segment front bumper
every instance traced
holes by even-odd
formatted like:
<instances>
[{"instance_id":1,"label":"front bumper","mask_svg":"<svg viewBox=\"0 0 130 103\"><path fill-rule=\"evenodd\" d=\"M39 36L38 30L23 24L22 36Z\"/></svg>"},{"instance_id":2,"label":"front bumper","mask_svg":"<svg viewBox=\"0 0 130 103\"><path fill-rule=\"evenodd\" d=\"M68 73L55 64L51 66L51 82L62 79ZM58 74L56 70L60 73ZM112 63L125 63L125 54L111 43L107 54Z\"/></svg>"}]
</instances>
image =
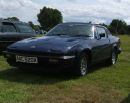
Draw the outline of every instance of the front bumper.
<instances>
[{"instance_id":1,"label":"front bumper","mask_svg":"<svg viewBox=\"0 0 130 103\"><path fill-rule=\"evenodd\" d=\"M43 56L31 55L27 55L15 53L11 53L11 52L4 51L3 53L5 58L6 58L8 63L12 66L18 67L22 67L37 68L65 68L72 67L74 65L76 58L75 56ZM38 62L37 64L25 63L20 62L16 62L16 55L28 57L37 57L38 61Z\"/></svg>"}]
</instances>

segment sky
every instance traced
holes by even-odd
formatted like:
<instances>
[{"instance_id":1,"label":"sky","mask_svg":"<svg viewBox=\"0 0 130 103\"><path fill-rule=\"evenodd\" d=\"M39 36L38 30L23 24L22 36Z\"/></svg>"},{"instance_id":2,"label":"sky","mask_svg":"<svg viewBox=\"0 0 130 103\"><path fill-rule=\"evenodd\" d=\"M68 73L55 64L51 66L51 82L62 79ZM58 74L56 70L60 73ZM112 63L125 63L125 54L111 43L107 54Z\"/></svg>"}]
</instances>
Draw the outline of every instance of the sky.
<instances>
[{"instance_id":1,"label":"sky","mask_svg":"<svg viewBox=\"0 0 130 103\"><path fill-rule=\"evenodd\" d=\"M109 24L112 20L113 19L119 19L123 20L127 22L127 24L130 24L130 0L0 0L0 18L5 18L15 16L19 18L20 20L25 22L32 21L36 24L38 24L37 17L37 15L44 6L57 9L61 11L63 15L64 21L65 22L87 22L91 21L94 23L104 23Z\"/></svg>"}]
</instances>

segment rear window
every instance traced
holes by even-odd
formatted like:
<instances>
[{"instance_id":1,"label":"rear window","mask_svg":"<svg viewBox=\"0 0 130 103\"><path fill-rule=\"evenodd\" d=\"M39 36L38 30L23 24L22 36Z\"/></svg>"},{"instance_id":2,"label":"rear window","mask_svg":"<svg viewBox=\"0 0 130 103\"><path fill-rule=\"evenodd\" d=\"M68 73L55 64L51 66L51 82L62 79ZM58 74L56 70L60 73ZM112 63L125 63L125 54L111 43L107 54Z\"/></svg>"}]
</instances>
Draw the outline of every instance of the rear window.
<instances>
[{"instance_id":1,"label":"rear window","mask_svg":"<svg viewBox=\"0 0 130 103\"><path fill-rule=\"evenodd\" d=\"M27 24L22 24L18 23L20 24L16 24L18 28L21 33L28 33L33 32L33 29Z\"/></svg>"},{"instance_id":2,"label":"rear window","mask_svg":"<svg viewBox=\"0 0 130 103\"><path fill-rule=\"evenodd\" d=\"M3 32L16 32L16 30L15 26L11 23L3 23L1 30Z\"/></svg>"}]
</instances>

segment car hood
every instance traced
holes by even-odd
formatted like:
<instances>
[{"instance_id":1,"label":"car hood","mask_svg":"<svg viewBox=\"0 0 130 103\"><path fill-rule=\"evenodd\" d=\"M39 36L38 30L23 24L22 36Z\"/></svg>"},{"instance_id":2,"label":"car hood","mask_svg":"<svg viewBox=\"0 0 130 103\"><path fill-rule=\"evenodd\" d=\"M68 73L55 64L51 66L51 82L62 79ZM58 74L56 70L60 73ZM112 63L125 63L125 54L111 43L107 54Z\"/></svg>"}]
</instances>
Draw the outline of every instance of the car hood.
<instances>
[{"instance_id":1,"label":"car hood","mask_svg":"<svg viewBox=\"0 0 130 103\"><path fill-rule=\"evenodd\" d=\"M47 51L51 52L49 51L56 52L65 52L67 51L78 44L80 41L81 40L77 37L73 37L59 36L43 36L45 37L35 38L31 38L23 40L13 44L14 45L9 46L8 49L12 49L23 50L38 51L49 52Z\"/></svg>"}]
</instances>

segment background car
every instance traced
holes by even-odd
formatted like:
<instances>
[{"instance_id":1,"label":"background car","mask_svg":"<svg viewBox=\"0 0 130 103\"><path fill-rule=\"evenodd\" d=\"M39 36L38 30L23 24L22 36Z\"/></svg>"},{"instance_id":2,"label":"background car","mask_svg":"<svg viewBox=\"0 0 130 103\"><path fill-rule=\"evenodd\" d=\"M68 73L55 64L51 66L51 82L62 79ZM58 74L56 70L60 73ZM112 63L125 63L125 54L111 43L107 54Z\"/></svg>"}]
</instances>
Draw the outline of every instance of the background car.
<instances>
[{"instance_id":1,"label":"background car","mask_svg":"<svg viewBox=\"0 0 130 103\"><path fill-rule=\"evenodd\" d=\"M97 64L97 63L107 61L108 64L115 64L117 60L118 56L118 55L121 51L120 44L120 40L118 37L112 36L112 35L108 30L108 29L103 26L94 24L80 23L64 23L58 25L47 33L46 36L38 38L34 38L26 39L22 41L20 41L8 47L5 53L5 57L7 58L7 61L10 65L18 67L36 67L34 68L43 67L52 67L53 69L56 67L64 68L65 67L69 67L73 68L73 72L81 76L87 75L90 65Z\"/></svg>"},{"instance_id":2,"label":"background car","mask_svg":"<svg viewBox=\"0 0 130 103\"><path fill-rule=\"evenodd\" d=\"M29 25L29 24L23 22L15 21L1 20L0 21L0 51L2 51L6 49L6 47L15 42L26 38L33 37L35 36L35 32L33 30Z\"/></svg>"}]
</instances>

